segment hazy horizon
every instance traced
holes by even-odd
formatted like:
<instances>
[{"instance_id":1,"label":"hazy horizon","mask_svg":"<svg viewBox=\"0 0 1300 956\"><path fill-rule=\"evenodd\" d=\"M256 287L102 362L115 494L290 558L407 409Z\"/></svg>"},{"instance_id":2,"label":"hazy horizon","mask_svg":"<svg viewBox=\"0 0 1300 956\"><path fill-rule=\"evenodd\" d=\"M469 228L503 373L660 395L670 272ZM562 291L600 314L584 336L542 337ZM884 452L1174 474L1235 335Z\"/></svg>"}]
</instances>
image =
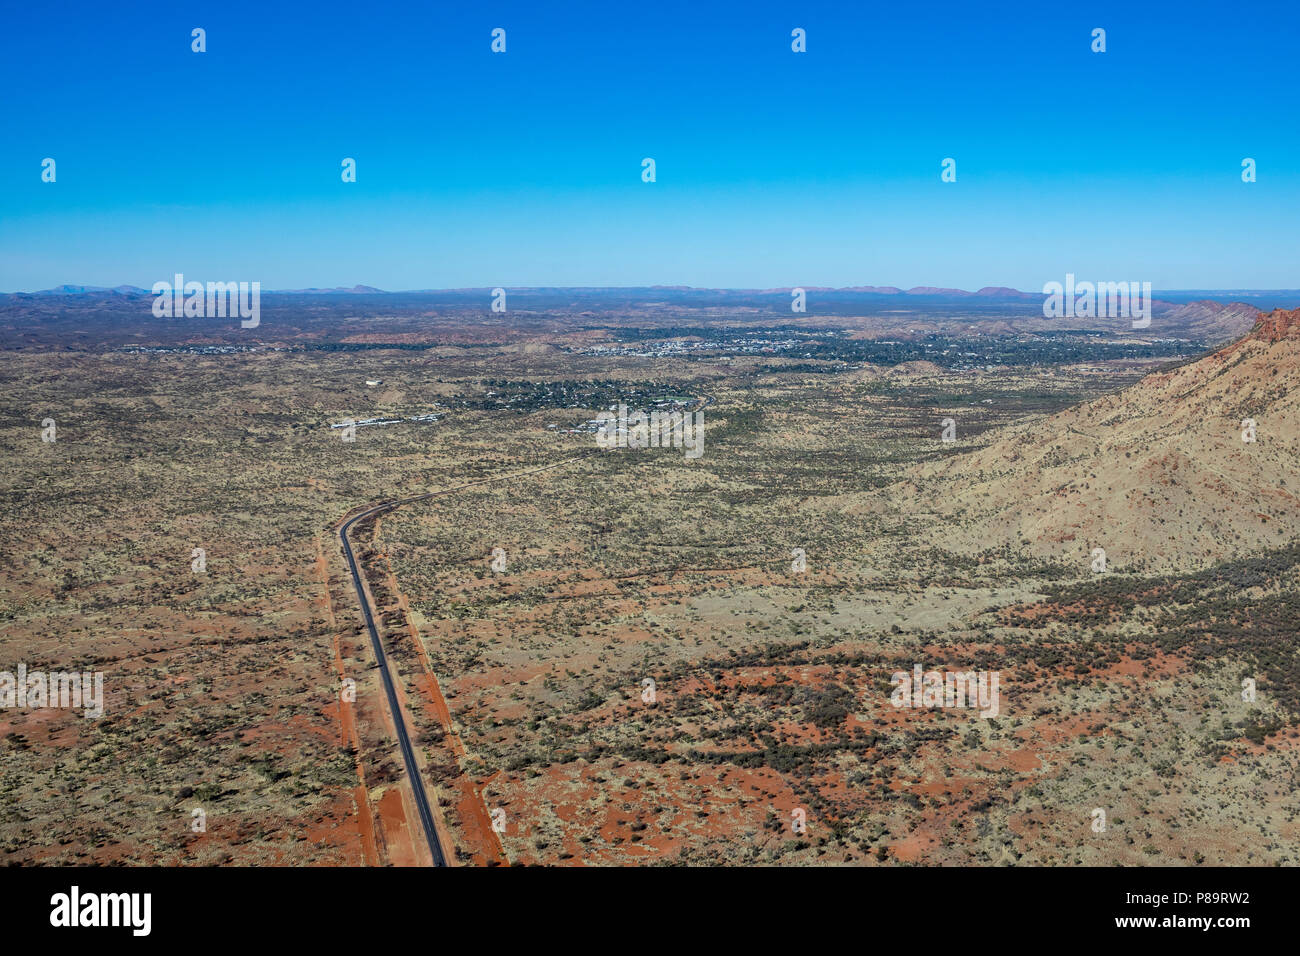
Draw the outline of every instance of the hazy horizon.
<instances>
[{"instance_id":1,"label":"hazy horizon","mask_svg":"<svg viewBox=\"0 0 1300 956\"><path fill-rule=\"evenodd\" d=\"M1038 297L1042 292L990 284L968 289L951 285L931 283L907 287L886 283L861 283L843 286L750 286L692 285L664 282L648 282L614 285L596 285L588 283L572 282L543 285L500 285L507 290L580 290L584 291L651 290L718 292L771 293L785 292L797 287L807 291L848 292L866 295L914 295L937 294L974 296L986 290L1013 292L1023 296ZM488 291L495 287L476 285L435 287L382 288L366 282L356 282L349 284L340 284L262 289L267 294L281 294L319 292L353 292L360 289L359 294L403 294ZM109 283L62 282L39 288L11 289L0 290L2 295L30 295L64 290L109 291L128 288L151 294L152 283L122 281ZM1153 295L1166 294L1300 294L1300 287L1243 287L1229 288L1198 287L1194 288L1153 288ZM196 277L189 274L187 281L221 281L210 276ZM1092 278L1077 274L1080 280ZM156 281L171 281L170 276ZM878 291L886 289L898 290L893 292Z\"/></svg>"}]
</instances>

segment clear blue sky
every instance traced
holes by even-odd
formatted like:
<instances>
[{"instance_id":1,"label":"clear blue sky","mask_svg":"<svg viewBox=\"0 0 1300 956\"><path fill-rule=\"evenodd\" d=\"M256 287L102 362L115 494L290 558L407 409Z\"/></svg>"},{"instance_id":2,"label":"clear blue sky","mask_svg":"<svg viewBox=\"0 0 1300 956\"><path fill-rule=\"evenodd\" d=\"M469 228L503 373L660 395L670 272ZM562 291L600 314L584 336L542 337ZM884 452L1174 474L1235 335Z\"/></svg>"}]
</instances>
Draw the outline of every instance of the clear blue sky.
<instances>
[{"instance_id":1,"label":"clear blue sky","mask_svg":"<svg viewBox=\"0 0 1300 956\"><path fill-rule=\"evenodd\" d=\"M0 21L0 290L32 290L65 283L150 285L179 271L196 280L260 280L266 289L365 283L387 288L675 284L724 287L884 285L1013 286L1034 291L1071 271L1086 279L1151 281L1157 289L1300 287L1300 10L1295 3L669 3L312 3L7 3ZM507 29L507 54L490 53L490 30ZM342 158L358 160L358 183L340 182ZM1242 158L1258 160L1258 183L1241 183ZM806 28L808 53L790 52L792 28ZM208 52L191 53L190 30L206 28ZM1092 28L1107 29L1107 53L1090 52ZM957 159L957 183L940 182L942 158ZM41 159L56 158L57 183L40 182ZM641 182L641 159L656 159L658 182Z\"/></svg>"}]
</instances>

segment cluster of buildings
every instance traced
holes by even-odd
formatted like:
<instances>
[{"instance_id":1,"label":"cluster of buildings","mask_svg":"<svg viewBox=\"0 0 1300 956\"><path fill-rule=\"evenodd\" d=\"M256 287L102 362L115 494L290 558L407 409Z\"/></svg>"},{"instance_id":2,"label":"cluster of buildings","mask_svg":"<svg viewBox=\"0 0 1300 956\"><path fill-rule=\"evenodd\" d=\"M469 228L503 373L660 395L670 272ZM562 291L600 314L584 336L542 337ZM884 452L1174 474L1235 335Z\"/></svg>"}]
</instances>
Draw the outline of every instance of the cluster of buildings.
<instances>
[{"instance_id":1,"label":"cluster of buildings","mask_svg":"<svg viewBox=\"0 0 1300 956\"><path fill-rule=\"evenodd\" d=\"M598 417L567 428L562 428L557 424L548 424L545 429L561 434L586 434L607 433L613 416L618 410L620 406L610 405L606 412L602 412ZM692 399L682 398L662 398L649 404L652 411L663 415L675 411L679 412L691 404ZM626 416L626 406L622 406L625 418Z\"/></svg>"}]
</instances>

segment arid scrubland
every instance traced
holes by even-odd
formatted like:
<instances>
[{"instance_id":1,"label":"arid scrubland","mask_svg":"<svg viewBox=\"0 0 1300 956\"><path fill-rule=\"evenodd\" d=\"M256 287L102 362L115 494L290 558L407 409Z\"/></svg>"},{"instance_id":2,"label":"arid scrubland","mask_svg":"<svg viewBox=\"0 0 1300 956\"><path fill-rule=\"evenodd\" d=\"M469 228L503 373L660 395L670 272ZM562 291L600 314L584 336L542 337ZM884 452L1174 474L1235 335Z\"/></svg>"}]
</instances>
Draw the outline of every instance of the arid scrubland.
<instances>
[{"instance_id":1,"label":"arid scrubland","mask_svg":"<svg viewBox=\"0 0 1300 956\"><path fill-rule=\"evenodd\" d=\"M920 360L897 366L721 349L692 356L582 351L605 336L402 347L236 352L11 351L0 374L4 557L0 573L0 642L7 666L103 671L106 713L97 721L63 710L0 712L0 853L11 862L411 864L410 808L373 664L334 529L365 504L454 489L364 523L355 534L428 784L459 863L1296 863L1297 714L1294 335L1281 331L1135 383L1167 357L956 368ZM705 452L694 460L677 448L600 450L591 431L570 431L615 402L646 408L669 397L704 406ZM998 673L997 710L893 707L891 675L914 669ZM1258 441L1243 444L1239 419L1255 418ZM1095 545L1111 560L1102 574L1089 566Z\"/></svg>"}]
</instances>

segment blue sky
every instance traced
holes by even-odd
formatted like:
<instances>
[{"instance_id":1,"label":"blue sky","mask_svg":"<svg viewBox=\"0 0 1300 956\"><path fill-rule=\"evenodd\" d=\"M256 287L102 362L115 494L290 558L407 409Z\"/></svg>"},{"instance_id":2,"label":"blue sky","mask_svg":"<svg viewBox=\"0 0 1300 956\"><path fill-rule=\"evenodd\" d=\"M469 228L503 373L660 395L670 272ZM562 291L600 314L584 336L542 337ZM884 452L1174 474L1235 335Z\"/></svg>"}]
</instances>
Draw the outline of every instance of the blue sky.
<instances>
[{"instance_id":1,"label":"blue sky","mask_svg":"<svg viewBox=\"0 0 1300 956\"><path fill-rule=\"evenodd\" d=\"M1297 4L1107 3L739 3L397 4L373 2L282 6L268 3L6 4L0 26L0 290L33 290L63 283L150 285L179 271L196 280L259 280L265 289L365 284L388 288L673 284L722 287L889 285L1010 286L1035 291L1069 271L1088 279L1151 281L1156 289L1300 287L1300 86L1294 64L1300 29ZM207 53L190 52L192 27L207 29ZM492 28L507 29L507 53L490 53ZM340 182L342 158L357 159L358 182ZM1107 53L1090 52L1092 28L1107 29ZM790 52L792 28L806 29L808 53ZM56 158L57 183L41 183L41 159ZM957 183L939 181L944 157L957 159ZM1241 182L1242 158L1258 161L1258 182ZM641 182L642 158L656 159L657 183Z\"/></svg>"}]
</instances>

